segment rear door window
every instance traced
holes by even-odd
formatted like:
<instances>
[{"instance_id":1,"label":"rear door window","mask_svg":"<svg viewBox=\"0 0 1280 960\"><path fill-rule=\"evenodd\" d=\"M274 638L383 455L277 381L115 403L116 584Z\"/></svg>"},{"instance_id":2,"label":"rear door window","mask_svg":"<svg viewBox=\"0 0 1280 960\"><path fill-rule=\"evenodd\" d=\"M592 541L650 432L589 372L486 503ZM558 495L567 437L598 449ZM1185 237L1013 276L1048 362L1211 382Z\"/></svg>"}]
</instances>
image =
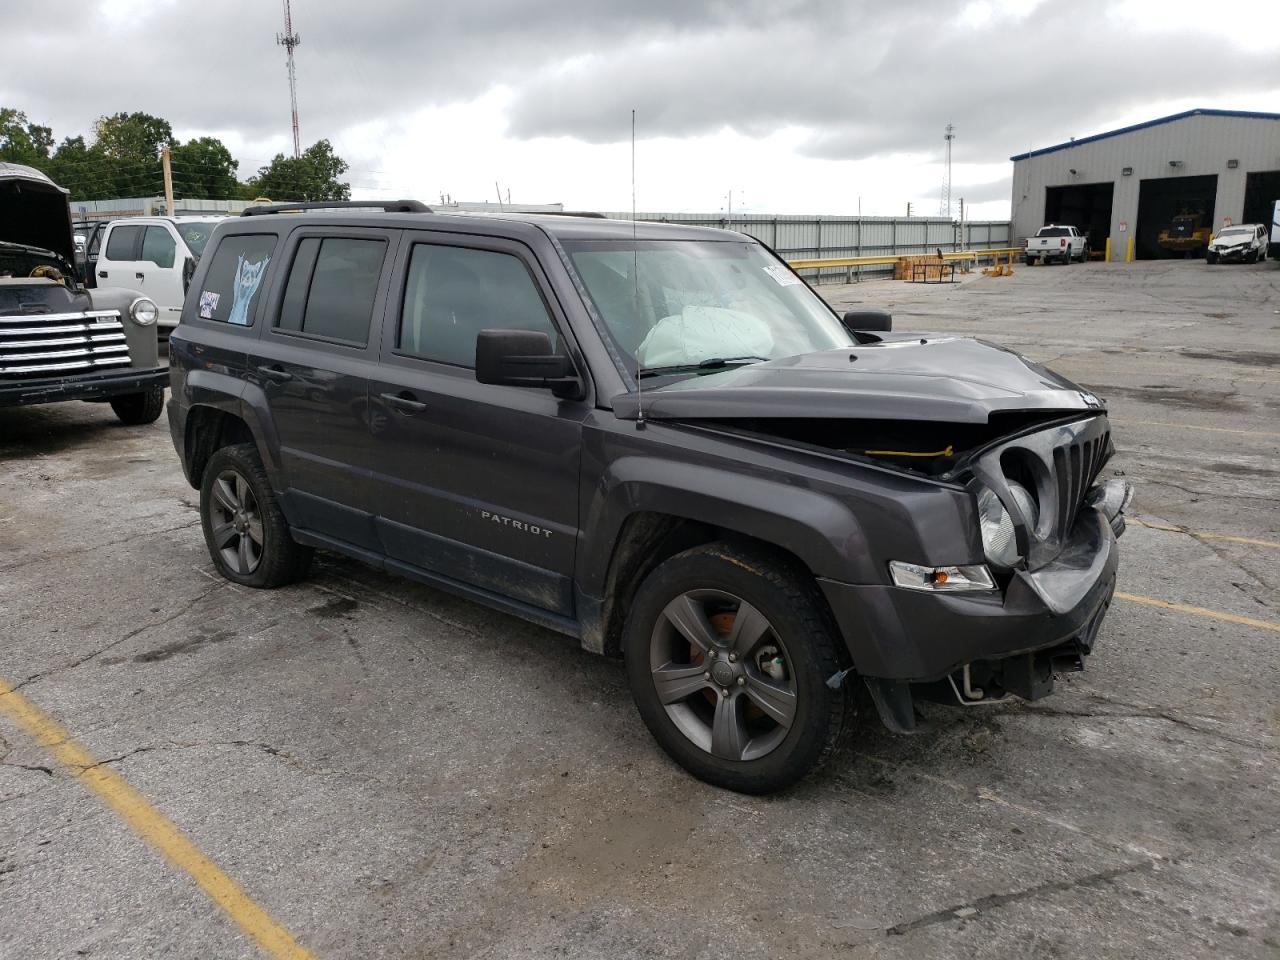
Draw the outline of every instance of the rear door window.
<instances>
[{"instance_id":1,"label":"rear door window","mask_svg":"<svg viewBox=\"0 0 1280 960\"><path fill-rule=\"evenodd\" d=\"M139 260L153 263L162 268L170 268L174 266L176 251L176 240L164 226L147 226L143 235L142 250Z\"/></svg>"},{"instance_id":2,"label":"rear door window","mask_svg":"<svg viewBox=\"0 0 1280 960\"><path fill-rule=\"evenodd\" d=\"M226 235L219 243L202 282L197 301L197 314L199 318L243 326L251 326L254 321L266 272L278 239L274 234Z\"/></svg>"},{"instance_id":3,"label":"rear door window","mask_svg":"<svg viewBox=\"0 0 1280 960\"><path fill-rule=\"evenodd\" d=\"M299 242L287 283L276 326L280 330L363 347L367 345L374 303L387 247L386 240L333 237L306 237Z\"/></svg>"},{"instance_id":4,"label":"rear door window","mask_svg":"<svg viewBox=\"0 0 1280 960\"><path fill-rule=\"evenodd\" d=\"M140 236L144 227L137 225L125 225L112 228L108 238L105 256L108 261L133 261L137 259L137 252Z\"/></svg>"}]
</instances>

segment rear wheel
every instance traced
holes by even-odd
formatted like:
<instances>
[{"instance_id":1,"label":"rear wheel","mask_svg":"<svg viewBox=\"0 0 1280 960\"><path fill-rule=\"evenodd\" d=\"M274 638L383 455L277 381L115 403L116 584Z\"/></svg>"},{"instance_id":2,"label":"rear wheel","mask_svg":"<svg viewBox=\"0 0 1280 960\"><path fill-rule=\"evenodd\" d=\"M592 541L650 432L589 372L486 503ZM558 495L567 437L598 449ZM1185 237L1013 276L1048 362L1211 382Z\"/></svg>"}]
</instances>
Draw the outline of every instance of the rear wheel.
<instances>
[{"instance_id":1,"label":"rear wheel","mask_svg":"<svg viewBox=\"0 0 1280 960\"><path fill-rule=\"evenodd\" d=\"M312 550L295 542L273 492L255 447L247 443L220 448L210 459L203 476L200 505L203 531L212 560L223 577L236 583L257 588L273 588L293 582L304 576L312 558Z\"/></svg>"},{"instance_id":2,"label":"rear wheel","mask_svg":"<svg viewBox=\"0 0 1280 960\"><path fill-rule=\"evenodd\" d=\"M816 588L801 570L763 551L717 543L688 550L665 562L646 579L635 599L625 629L625 652L630 685L641 716L660 745L686 770L710 784L747 793L769 793L794 783L833 754L852 716L852 705L841 682L830 688L826 681L841 674L838 639Z\"/></svg>"},{"instance_id":3,"label":"rear wheel","mask_svg":"<svg viewBox=\"0 0 1280 960\"><path fill-rule=\"evenodd\" d=\"M149 388L145 392L114 397L110 399L110 406L118 418L127 425L143 425L155 422L163 412L164 402L164 389L163 384Z\"/></svg>"}]
</instances>

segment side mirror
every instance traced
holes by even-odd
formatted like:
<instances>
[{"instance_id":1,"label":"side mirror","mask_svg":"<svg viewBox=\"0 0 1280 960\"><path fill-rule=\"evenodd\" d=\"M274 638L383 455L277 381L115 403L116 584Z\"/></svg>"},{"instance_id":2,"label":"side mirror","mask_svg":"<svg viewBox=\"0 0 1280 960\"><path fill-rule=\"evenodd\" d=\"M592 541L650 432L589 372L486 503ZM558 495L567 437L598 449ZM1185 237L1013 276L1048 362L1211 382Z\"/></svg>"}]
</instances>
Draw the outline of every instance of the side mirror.
<instances>
[{"instance_id":1,"label":"side mirror","mask_svg":"<svg viewBox=\"0 0 1280 960\"><path fill-rule=\"evenodd\" d=\"M195 272L196 264L195 260L191 257L186 257L184 261L182 273L184 295L188 291Z\"/></svg>"},{"instance_id":2,"label":"side mirror","mask_svg":"<svg viewBox=\"0 0 1280 960\"><path fill-rule=\"evenodd\" d=\"M851 332L888 332L892 330L892 317L888 312L879 310L856 310L844 313L842 320L843 325Z\"/></svg>"},{"instance_id":3,"label":"side mirror","mask_svg":"<svg viewBox=\"0 0 1280 960\"><path fill-rule=\"evenodd\" d=\"M477 335L475 372L477 382L488 384L550 388L558 397L581 398L581 386L571 361L566 355L554 353L551 338L543 331L484 329Z\"/></svg>"}]
</instances>

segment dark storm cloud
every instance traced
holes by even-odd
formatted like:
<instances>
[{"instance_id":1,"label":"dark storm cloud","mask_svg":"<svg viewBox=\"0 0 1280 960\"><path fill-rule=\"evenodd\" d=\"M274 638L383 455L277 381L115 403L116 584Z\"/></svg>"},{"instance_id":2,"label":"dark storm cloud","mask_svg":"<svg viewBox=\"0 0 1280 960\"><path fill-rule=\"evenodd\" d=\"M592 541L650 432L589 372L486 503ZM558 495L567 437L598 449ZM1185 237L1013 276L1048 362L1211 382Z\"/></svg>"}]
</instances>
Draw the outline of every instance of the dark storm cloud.
<instances>
[{"instance_id":1,"label":"dark storm cloud","mask_svg":"<svg viewBox=\"0 0 1280 960\"><path fill-rule=\"evenodd\" d=\"M1210 88L1215 96L1280 88L1280 57L1229 50L1188 26L1131 36L1098 7L1042 3L1021 20L998 13L980 27L948 22L962 8L923 0L865 3L830 0L632 0L391 3L387 0L295 0L303 140L314 140L366 120L403 121L420 108L472 99L501 84L513 91L508 132L518 138L568 136L591 142L618 142L629 136L630 109L637 108L641 135L683 137L730 129L758 137L792 125L809 131L798 149L811 156L843 160L897 153L940 153L942 127L957 123L957 161L991 162L1031 147L1096 132L1113 117L1157 99L1194 98ZM236 132L252 143L286 131L288 106L282 51L273 42L281 17L276 2L227 2L148 4L122 21L72 2L46 2L38 16L6 20L0 104L19 107L63 136L86 131L96 115L141 109L167 118L180 130ZM1209 70L1227 56L1231 70Z\"/></svg>"}]
</instances>

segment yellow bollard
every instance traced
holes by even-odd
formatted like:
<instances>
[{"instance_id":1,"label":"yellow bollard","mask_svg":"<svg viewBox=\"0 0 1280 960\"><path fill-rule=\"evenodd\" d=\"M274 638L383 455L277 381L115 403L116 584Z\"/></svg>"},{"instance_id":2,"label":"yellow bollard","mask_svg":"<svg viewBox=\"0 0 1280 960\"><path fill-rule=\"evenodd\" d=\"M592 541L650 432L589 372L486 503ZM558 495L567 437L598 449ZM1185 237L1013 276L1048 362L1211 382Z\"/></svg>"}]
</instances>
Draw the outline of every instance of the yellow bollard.
<instances>
[{"instance_id":1,"label":"yellow bollard","mask_svg":"<svg viewBox=\"0 0 1280 960\"><path fill-rule=\"evenodd\" d=\"M1134 259L1134 240L1132 236L1127 238L1126 247L1126 253L1125 262L1132 262Z\"/></svg>"},{"instance_id":2,"label":"yellow bollard","mask_svg":"<svg viewBox=\"0 0 1280 960\"><path fill-rule=\"evenodd\" d=\"M1105 249L1104 262L1111 262L1111 239L1108 235L1105 242Z\"/></svg>"}]
</instances>

